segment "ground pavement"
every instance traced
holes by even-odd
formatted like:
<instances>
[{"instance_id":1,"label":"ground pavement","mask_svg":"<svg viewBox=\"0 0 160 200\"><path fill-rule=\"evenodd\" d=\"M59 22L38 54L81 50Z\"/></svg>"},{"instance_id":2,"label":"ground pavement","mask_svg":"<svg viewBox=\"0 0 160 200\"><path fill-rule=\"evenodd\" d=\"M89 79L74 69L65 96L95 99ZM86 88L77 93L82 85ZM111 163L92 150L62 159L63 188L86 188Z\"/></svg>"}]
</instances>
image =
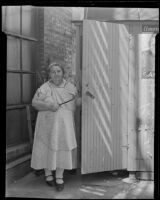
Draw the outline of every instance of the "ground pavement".
<instances>
[{"instance_id":1,"label":"ground pavement","mask_svg":"<svg viewBox=\"0 0 160 200\"><path fill-rule=\"evenodd\" d=\"M6 192L5 197L23 197L32 198L67 199L154 199L154 181L143 181L135 180L131 181L128 177L128 173L118 172L113 173L109 172L105 172L83 175L78 175L75 173L70 173L69 171L65 171L64 177L65 185L64 190L60 192L57 192L55 187L51 187L46 184L44 180L44 174L37 176L32 172L28 174L24 177L17 181L11 184L6 186Z\"/></svg>"}]
</instances>

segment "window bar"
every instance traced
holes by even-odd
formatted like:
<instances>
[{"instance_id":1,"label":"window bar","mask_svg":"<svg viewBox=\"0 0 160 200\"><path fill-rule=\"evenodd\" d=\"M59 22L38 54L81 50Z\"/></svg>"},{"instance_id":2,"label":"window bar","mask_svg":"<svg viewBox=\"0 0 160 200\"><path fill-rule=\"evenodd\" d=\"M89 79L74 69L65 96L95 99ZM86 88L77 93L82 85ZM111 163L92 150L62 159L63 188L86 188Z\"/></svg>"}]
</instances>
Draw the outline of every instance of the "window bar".
<instances>
[{"instance_id":1,"label":"window bar","mask_svg":"<svg viewBox=\"0 0 160 200\"><path fill-rule=\"evenodd\" d=\"M32 71L28 71L22 70L24 71L18 70L7 70L7 73L19 73L23 74L21 73L26 74L31 74L35 75L37 73Z\"/></svg>"},{"instance_id":2,"label":"window bar","mask_svg":"<svg viewBox=\"0 0 160 200\"><path fill-rule=\"evenodd\" d=\"M21 39L27 40L35 42L38 42L38 40L34 38L26 36L23 36L19 34L13 33L6 31L3 32L8 36L15 37Z\"/></svg>"},{"instance_id":3,"label":"window bar","mask_svg":"<svg viewBox=\"0 0 160 200\"><path fill-rule=\"evenodd\" d=\"M23 100L23 78L22 80L23 75L24 74L20 73L20 94L21 92L20 97L20 101L22 104ZM22 72L22 63L23 65L22 60L22 38L20 38L20 69ZM22 35L22 6L20 6L20 35Z\"/></svg>"},{"instance_id":4,"label":"window bar","mask_svg":"<svg viewBox=\"0 0 160 200\"><path fill-rule=\"evenodd\" d=\"M20 104L18 105L9 105L5 108L8 110L22 109L23 109L27 106L25 105L30 105L31 107L31 104Z\"/></svg>"}]
</instances>

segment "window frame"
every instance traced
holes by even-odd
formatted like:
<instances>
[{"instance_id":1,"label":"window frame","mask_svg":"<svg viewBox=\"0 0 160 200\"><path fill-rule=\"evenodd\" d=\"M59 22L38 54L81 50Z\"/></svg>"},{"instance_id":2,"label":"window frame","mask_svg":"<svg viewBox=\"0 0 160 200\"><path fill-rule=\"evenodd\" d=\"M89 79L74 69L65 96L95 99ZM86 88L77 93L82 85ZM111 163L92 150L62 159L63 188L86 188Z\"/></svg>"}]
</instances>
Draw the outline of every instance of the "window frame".
<instances>
[{"instance_id":1,"label":"window frame","mask_svg":"<svg viewBox=\"0 0 160 200\"><path fill-rule=\"evenodd\" d=\"M20 75L20 102L19 104L7 105L6 108L7 110L16 109L21 109L26 107L26 105L30 105L31 104L27 104L23 103L23 74L26 74L35 75L35 85L36 87L37 77L36 69L35 71L29 70L23 70L22 61L22 42L26 40L30 42L34 42L38 43L39 40L36 38L26 36L22 35L22 14L23 6L20 6L20 34L14 33L10 31L5 30L5 22L3 22L4 27L3 31L6 35L8 38L8 36L12 37L16 39L19 39L20 43L20 69L18 70L10 69L9 70L7 66L7 74L10 73L15 73ZM4 11L5 12L5 8ZM5 17L5 13L4 14Z\"/></svg>"}]
</instances>

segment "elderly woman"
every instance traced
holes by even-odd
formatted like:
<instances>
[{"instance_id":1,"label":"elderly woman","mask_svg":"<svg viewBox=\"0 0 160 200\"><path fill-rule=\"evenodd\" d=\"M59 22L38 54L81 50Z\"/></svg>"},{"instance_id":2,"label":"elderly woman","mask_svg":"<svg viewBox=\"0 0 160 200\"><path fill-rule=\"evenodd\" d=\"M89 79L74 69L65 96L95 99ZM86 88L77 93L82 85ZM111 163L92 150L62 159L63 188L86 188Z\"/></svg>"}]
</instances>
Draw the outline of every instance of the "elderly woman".
<instances>
[{"instance_id":1,"label":"elderly woman","mask_svg":"<svg viewBox=\"0 0 160 200\"><path fill-rule=\"evenodd\" d=\"M66 81L63 77L64 77L64 70L59 64L53 63L49 67L49 75L50 79L41 86L37 91L32 101L32 105L39 111L38 114L36 124L32 155L31 162L31 167L35 169L44 169L46 182L48 185L53 186L54 181L58 191L62 190L64 186L63 175L64 169L73 169L72 162L72 152L77 146L75 135L74 119L74 115L75 103L80 104L81 102L77 95L77 90L75 86L70 82ZM53 177L52 171L55 170L55 177Z\"/></svg>"}]
</instances>

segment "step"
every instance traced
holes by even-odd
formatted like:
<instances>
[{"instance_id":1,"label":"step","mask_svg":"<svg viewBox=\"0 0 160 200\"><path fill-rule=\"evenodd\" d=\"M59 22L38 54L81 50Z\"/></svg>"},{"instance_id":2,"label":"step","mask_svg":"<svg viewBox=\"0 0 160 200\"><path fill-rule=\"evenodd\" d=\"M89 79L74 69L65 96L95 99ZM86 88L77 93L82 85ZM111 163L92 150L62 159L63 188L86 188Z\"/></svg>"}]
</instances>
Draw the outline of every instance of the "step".
<instances>
[{"instance_id":1,"label":"step","mask_svg":"<svg viewBox=\"0 0 160 200\"><path fill-rule=\"evenodd\" d=\"M31 169L30 164L31 154L27 155L26 155L11 162L7 164L6 165L6 184L10 184L25 176L27 174L33 170Z\"/></svg>"}]
</instances>

